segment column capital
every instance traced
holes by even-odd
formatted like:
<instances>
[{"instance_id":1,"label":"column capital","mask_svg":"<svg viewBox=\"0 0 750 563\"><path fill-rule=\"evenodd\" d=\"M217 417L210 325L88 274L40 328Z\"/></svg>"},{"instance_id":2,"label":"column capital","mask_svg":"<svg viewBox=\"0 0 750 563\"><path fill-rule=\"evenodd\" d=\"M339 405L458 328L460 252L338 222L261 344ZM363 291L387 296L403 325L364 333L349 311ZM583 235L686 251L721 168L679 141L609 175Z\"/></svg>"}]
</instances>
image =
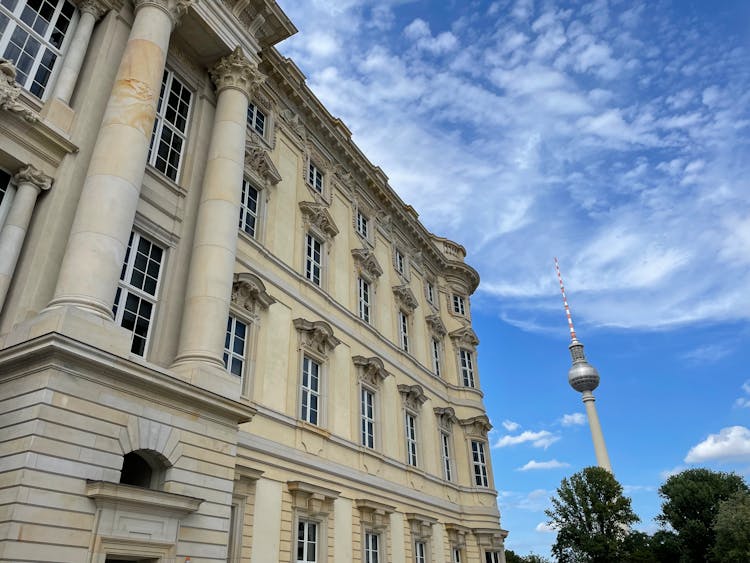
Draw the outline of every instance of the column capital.
<instances>
[{"instance_id":1,"label":"column capital","mask_svg":"<svg viewBox=\"0 0 750 563\"><path fill-rule=\"evenodd\" d=\"M256 89L265 80L265 76L259 71L256 63L250 61L242 52L239 46L232 53L219 60L209 71L210 74L216 86L217 93L227 88L232 88L240 90L249 98Z\"/></svg>"},{"instance_id":2,"label":"column capital","mask_svg":"<svg viewBox=\"0 0 750 563\"><path fill-rule=\"evenodd\" d=\"M41 191L45 191L50 189L53 181L51 177L45 174L31 165L26 165L19 170L13 177L13 181L18 185L24 183L28 183L33 185Z\"/></svg>"},{"instance_id":3,"label":"column capital","mask_svg":"<svg viewBox=\"0 0 750 563\"><path fill-rule=\"evenodd\" d=\"M178 24L180 19L191 5L195 4L195 0L134 0L135 11L136 13L142 8L146 6L150 6L161 10L167 14L170 18L174 27Z\"/></svg>"},{"instance_id":4,"label":"column capital","mask_svg":"<svg viewBox=\"0 0 750 563\"><path fill-rule=\"evenodd\" d=\"M97 21L107 12L115 7L113 4L118 4L121 6L122 2L113 2L105 0L81 0L78 4L78 9L81 14L89 14L93 16L95 21Z\"/></svg>"}]
</instances>

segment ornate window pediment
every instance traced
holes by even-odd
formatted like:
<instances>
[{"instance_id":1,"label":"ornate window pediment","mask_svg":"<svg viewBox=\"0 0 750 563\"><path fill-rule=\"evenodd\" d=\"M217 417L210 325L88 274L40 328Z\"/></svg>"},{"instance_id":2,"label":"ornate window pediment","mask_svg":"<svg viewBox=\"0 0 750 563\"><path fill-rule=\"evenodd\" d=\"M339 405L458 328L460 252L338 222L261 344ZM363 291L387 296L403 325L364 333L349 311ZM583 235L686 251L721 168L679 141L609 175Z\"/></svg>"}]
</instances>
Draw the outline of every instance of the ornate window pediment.
<instances>
[{"instance_id":1,"label":"ornate window pediment","mask_svg":"<svg viewBox=\"0 0 750 563\"><path fill-rule=\"evenodd\" d=\"M414 385L398 384L398 390L406 407L411 410L418 411L427 399L422 387L416 384Z\"/></svg>"},{"instance_id":2,"label":"ornate window pediment","mask_svg":"<svg viewBox=\"0 0 750 563\"><path fill-rule=\"evenodd\" d=\"M467 435L485 439L487 434L492 428L490 421L486 415L481 415L471 418L458 420Z\"/></svg>"},{"instance_id":3,"label":"ornate window pediment","mask_svg":"<svg viewBox=\"0 0 750 563\"><path fill-rule=\"evenodd\" d=\"M466 535L471 532L471 529L454 523L446 523L445 528L447 532L450 543L456 548L463 549L466 547Z\"/></svg>"},{"instance_id":4,"label":"ornate window pediment","mask_svg":"<svg viewBox=\"0 0 750 563\"><path fill-rule=\"evenodd\" d=\"M269 152L263 146L257 133L253 133L248 136L245 147L245 166L262 180L265 186L268 187L278 184L282 178L278 170L272 162Z\"/></svg>"},{"instance_id":5,"label":"ornate window pediment","mask_svg":"<svg viewBox=\"0 0 750 563\"><path fill-rule=\"evenodd\" d=\"M504 548L504 540L508 534L507 530L497 529L475 528L473 531L475 536L476 536L478 545L484 549L497 550Z\"/></svg>"},{"instance_id":6,"label":"ornate window pediment","mask_svg":"<svg viewBox=\"0 0 750 563\"><path fill-rule=\"evenodd\" d=\"M395 509L395 507L377 502L369 499L362 498L355 501L358 510L360 514L360 519L365 527L376 532L382 532L388 529L390 515Z\"/></svg>"},{"instance_id":7,"label":"ornate window pediment","mask_svg":"<svg viewBox=\"0 0 750 563\"><path fill-rule=\"evenodd\" d=\"M437 523L437 519L424 515L413 513L406 513L405 516L409 524L412 537L419 541L425 541L432 537L432 528L433 524Z\"/></svg>"},{"instance_id":8,"label":"ornate window pediment","mask_svg":"<svg viewBox=\"0 0 750 563\"><path fill-rule=\"evenodd\" d=\"M479 340L476 334L470 326L465 326L450 333L450 337L456 345L473 349L479 344Z\"/></svg>"},{"instance_id":9,"label":"ornate window pediment","mask_svg":"<svg viewBox=\"0 0 750 563\"><path fill-rule=\"evenodd\" d=\"M378 357L365 357L357 355L352 358L353 362L360 370L360 380L365 383L373 387L377 388L383 380L387 378L390 374L387 370L385 370L383 362Z\"/></svg>"},{"instance_id":10,"label":"ornate window pediment","mask_svg":"<svg viewBox=\"0 0 750 563\"><path fill-rule=\"evenodd\" d=\"M246 272L236 274L235 273L232 288L231 302L242 310L247 312L252 316L257 316L260 310L264 310L277 301L267 293L265 286L257 275Z\"/></svg>"},{"instance_id":11,"label":"ornate window pediment","mask_svg":"<svg viewBox=\"0 0 750 563\"><path fill-rule=\"evenodd\" d=\"M339 492L302 481L289 481L287 486L293 498L293 507L298 510L302 511L308 516L314 518L323 518L333 511L333 502L339 496Z\"/></svg>"},{"instance_id":12,"label":"ornate window pediment","mask_svg":"<svg viewBox=\"0 0 750 563\"><path fill-rule=\"evenodd\" d=\"M414 311L417 308L418 304L416 297L408 285L405 284L393 287L393 292L400 305L410 313Z\"/></svg>"},{"instance_id":13,"label":"ornate window pediment","mask_svg":"<svg viewBox=\"0 0 750 563\"><path fill-rule=\"evenodd\" d=\"M424 318L428 327L436 337L442 338L445 337L447 333L447 329L441 318L439 314L431 314Z\"/></svg>"},{"instance_id":14,"label":"ornate window pediment","mask_svg":"<svg viewBox=\"0 0 750 563\"><path fill-rule=\"evenodd\" d=\"M383 274L383 270L376 258L373 252L365 248L355 249L351 251L354 259L356 268L358 269L359 273L364 275L374 281Z\"/></svg>"},{"instance_id":15,"label":"ornate window pediment","mask_svg":"<svg viewBox=\"0 0 750 563\"><path fill-rule=\"evenodd\" d=\"M331 215L326 207L319 203L303 201L299 203L305 222L307 226L311 225L315 227L329 239L335 237L339 232Z\"/></svg>"},{"instance_id":16,"label":"ornate window pediment","mask_svg":"<svg viewBox=\"0 0 750 563\"><path fill-rule=\"evenodd\" d=\"M435 407L433 410L437 418L439 427L444 430L450 431L452 425L456 424L460 421L456 416L454 409L451 407Z\"/></svg>"},{"instance_id":17,"label":"ornate window pediment","mask_svg":"<svg viewBox=\"0 0 750 563\"><path fill-rule=\"evenodd\" d=\"M321 356L325 357L342 342L333 335L333 330L329 324L324 321L311 321L301 318L297 318L292 322L299 333L301 341L301 346Z\"/></svg>"}]
</instances>

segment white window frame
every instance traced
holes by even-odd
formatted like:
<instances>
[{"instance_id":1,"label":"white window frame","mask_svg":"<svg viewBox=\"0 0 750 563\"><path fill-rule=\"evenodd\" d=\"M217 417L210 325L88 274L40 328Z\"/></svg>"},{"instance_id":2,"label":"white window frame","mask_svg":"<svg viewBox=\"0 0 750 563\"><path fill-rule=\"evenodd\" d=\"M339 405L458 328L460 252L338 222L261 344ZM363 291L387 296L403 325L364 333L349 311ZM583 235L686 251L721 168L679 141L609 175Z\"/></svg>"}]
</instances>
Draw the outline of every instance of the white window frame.
<instances>
[{"instance_id":1,"label":"white window frame","mask_svg":"<svg viewBox=\"0 0 750 563\"><path fill-rule=\"evenodd\" d=\"M451 439L451 435L447 432L441 429L440 434L440 445L441 457L443 472L443 476L445 480L450 482L454 481L453 474Z\"/></svg>"},{"instance_id":2,"label":"white window frame","mask_svg":"<svg viewBox=\"0 0 750 563\"><path fill-rule=\"evenodd\" d=\"M247 126L261 137L264 138L267 130L268 116L253 102L248 103L247 120Z\"/></svg>"},{"instance_id":3,"label":"white window frame","mask_svg":"<svg viewBox=\"0 0 750 563\"><path fill-rule=\"evenodd\" d=\"M461 295L454 293L452 296L452 310L454 314L462 316L466 316L466 307L465 298Z\"/></svg>"},{"instance_id":4,"label":"white window frame","mask_svg":"<svg viewBox=\"0 0 750 563\"><path fill-rule=\"evenodd\" d=\"M432 359L433 373L438 378L442 377L442 346L441 342L437 337L431 337L430 347Z\"/></svg>"},{"instance_id":5,"label":"white window frame","mask_svg":"<svg viewBox=\"0 0 750 563\"><path fill-rule=\"evenodd\" d=\"M435 285L432 281L428 280L425 283L425 294L427 302L433 306L437 306L436 293Z\"/></svg>"},{"instance_id":6,"label":"white window frame","mask_svg":"<svg viewBox=\"0 0 750 563\"><path fill-rule=\"evenodd\" d=\"M414 559L415 563L427 563L427 551L426 542L420 540L414 542Z\"/></svg>"},{"instance_id":7,"label":"white window frame","mask_svg":"<svg viewBox=\"0 0 750 563\"><path fill-rule=\"evenodd\" d=\"M373 288L371 283L366 279L361 276L359 276L357 280L358 312L359 318L369 324L372 324L372 313L373 309L372 304L372 298Z\"/></svg>"},{"instance_id":8,"label":"white window frame","mask_svg":"<svg viewBox=\"0 0 750 563\"><path fill-rule=\"evenodd\" d=\"M452 563L462 563L462 552L460 548L458 547L453 546L451 549L452 555Z\"/></svg>"},{"instance_id":9,"label":"white window frame","mask_svg":"<svg viewBox=\"0 0 750 563\"><path fill-rule=\"evenodd\" d=\"M223 357L225 368L229 374L242 378L244 377L248 341L250 337L251 326L245 321L230 313L228 317L227 327ZM230 362L232 362L232 367L235 365L234 361L239 362L240 369L240 373L235 373L230 366ZM242 347L241 353L235 352L235 345L237 341L242 341ZM244 328L244 337L238 336L238 327Z\"/></svg>"},{"instance_id":10,"label":"white window frame","mask_svg":"<svg viewBox=\"0 0 750 563\"><path fill-rule=\"evenodd\" d=\"M305 235L304 273L306 279L318 287L323 287L324 260L325 250L325 243L323 239L311 231L307 231ZM318 257L316 261L314 243L317 243L318 247L317 251ZM317 277L316 274L316 266L317 268Z\"/></svg>"},{"instance_id":11,"label":"white window frame","mask_svg":"<svg viewBox=\"0 0 750 563\"><path fill-rule=\"evenodd\" d=\"M485 563L499 563L501 562L500 553L496 551L485 551Z\"/></svg>"},{"instance_id":12,"label":"white window frame","mask_svg":"<svg viewBox=\"0 0 750 563\"><path fill-rule=\"evenodd\" d=\"M239 229L255 240L259 239L259 233L261 213L261 199L262 191L255 186L255 184L246 177L243 177L242 191L241 196L240 208ZM251 204L252 202L251 193L255 191L255 209L253 210Z\"/></svg>"},{"instance_id":13,"label":"white window frame","mask_svg":"<svg viewBox=\"0 0 750 563\"><path fill-rule=\"evenodd\" d=\"M485 442L477 440L472 440L470 445L472 460L472 472L474 485L478 487L489 487L488 467L486 453Z\"/></svg>"},{"instance_id":14,"label":"white window frame","mask_svg":"<svg viewBox=\"0 0 750 563\"><path fill-rule=\"evenodd\" d=\"M315 426L322 426L322 404L323 394L322 390L323 382L323 363L316 358L307 353L303 353L300 374L299 408L298 412L300 420ZM317 366L317 387L313 387L312 383L313 379L313 371L307 368L313 365ZM311 398L315 398L316 406L313 408Z\"/></svg>"},{"instance_id":15,"label":"white window frame","mask_svg":"<svg viewBox=\"0 0 750 563\"><path fill-rule=\"evenodd\" d=\"M324 194L325 188L325 173L310 159L308 163L306 176L306 180L308 184L313 190L322 195Z\"/></svg>"},{"instance_id":16,"label":"white window frame","mask_svg":"<svg viewBox=\"0 0 750 563\"><path fill-rule=\"evenodd\" d=\"M148 164L172 181L179 182L180 174L186 151L194 97L194 92L188 87L187 83L176 76L175 72L165 67L160 91L152 134L149 146L148 159ZM177 124L167 121L166 116L168 101L175 83L182 88L181 92L186 92L188 96L186 113L179 116L185 120L184 129L181 130ZM165 169L161 169L159 150L163 141L162 137L165 128L174 136L181 139L178 162L174 172L174 178L169 172L171 164L166 160ZM171 140L169 146L171 154L173 147ZM180 101L185 102L181 96Z\"/></svg>"},{"instance_id":17,"label":"white window frame","mask_svg":"<svg viewBox=\"0 0 750 563\"><path fill-rule=\"evenodd\" d=\"M377 436L376 427L377 399L375 390L365 385L360 385L360 444L369 449L375 449Z\"/></svg>"},{"instance_id":18,"label":"white window frame","mask_svg":"<svg viewBox=\"0 0 750 563\"><path fill-rule=\"evenodd\" d=\"M403 310L399 309L397 317L399 338L399 342L400 348L404 351L408 353L409 351L409 315Z\"/></svg>"},{"instance_id":19,"label":"white window frame","mask_svg":"<svg viewBox=\"0 0 750 563\"><path fill-rule=\"evenodd\" d=\"M131 346L131 353L144 357L148 354L150 339L157 314L158 299L162 275L166 260L166 250L151 239L135 231L131 231L130 237L113 305L113 313L115 323L129 331L132 335ZM132 284L138 250L142 240L150 244L146 268L151 264L151 252L155 249L160 250L160 257L158 261L158 267L153 294L141 287ZM138 352L133 349L136 336L134 323L133 329L129 329L123 326L126 309L125 305L131 295L138 300L138 313L137 317L141 317L141 306L143 302L149 303L151 310L147 320L146 335L137 335L143 339L142 352ZM153 279L154 277L150 275L148 277ZM146 278L144 274L144 284Z\"/></svg>"},{"instance_id":20,"label":"white window frame","mask_svg":"<svg viewBox=\"0 0 750 563\"><path fill-rule=\"evenodd\" d=\"M404 417L405 430L406 456L407 465L414 467L419 467L418 437L417 414L407 410Z\"/></svg>"},{"instance_id":21,"label":"white window frame","mask_svg":"<svg viewBox=\"0 0 750 563\"><path fill-rule=\"evenodd\" d=\"M396 249L394 253L394 267L399 274L403 277L406 277L407 269L406 257L400 249Z\"/></svg>"},{"instance_id":22,"label":"white window frame","mask_svg":"<svg viewBox=\"0 0 750 563\"><path fill-rule=\"evenodd\" d=\"M295 563L315 563L319 561L321 544L320 533L322 526L321 522L304 518L298 518L297 521L294 552L295 554ZM310 527L314 527L315 531L315 536L314 540L309 540L309 533ZM299 558L300 541L303 543L303 550L302 559ZM310 554L309 550L312 545L313 555L314 559L309 559ZM304 529L303 538L299 537L301 525Z\"/></svg>"},{"instance_id":23,"label":"white window frame","mask_svg":"<svg viewBox=\"0 0 750 563\"><path fill-rule=\"evenodd\" d=\"M384 563L381 558L382 535L371 530L364 530L363 551L363 563Z\"/></svg>"},{"instance_id":24,"label":"white window frame","mask_svg":"<svg viewBox=\"0 0 750 563\"><path fill-rule=\"evenodd\" d=\"M459 348L459 363L463 386L471 388L476 388L476 381L473 356L473 352L466 348Z\"/></svg>"},{"instance_id":25,"label":"white window frame","mask_svg":"<svg viewBox=\"0 0 750 563\"><path fill-rule=\"evenodd\" d=\"M31 65L27 73L19 69L19 60L13 60L20 86L33 95L41 100L46 100L51 92L69 45L75 32L79 17L79 12L75 3L67 0L49 0L50 3L55 3L54 13L43 35L21 20L22 13L28 5L26 1L19 0L12 11L0 4L0 13L8 17L8 22L0 40L0 57L9 58L11 54L7 50L16 30L20 30L26 35L21 53L25 54L32 59ZM51 39L56 30L56 26L51 23L57 24L65 4L71 4L73 11L59 47L52 46ZM42 62L48 51L56 58L46 80L42 82L37 81L38 75ZM38 47L36 53L32 56L24 51L30 41L37 43ZM37 11L35 21L42 16ZM37 88L41 88L41 93L34 92ZM26 80L21 76L25 74Z\"/></svg>"},{"instance_id":26,"label":"white window frame","mask_svg":"<svg viewBox=\"0 0 750 563\"><path fill-rule=\"evenodd\" d=\"M361 210L357 208L356 215L356 230L358 234L367 240L369 237L369 220L367 216L363 214Z\"/></svg>"}]
</instances>

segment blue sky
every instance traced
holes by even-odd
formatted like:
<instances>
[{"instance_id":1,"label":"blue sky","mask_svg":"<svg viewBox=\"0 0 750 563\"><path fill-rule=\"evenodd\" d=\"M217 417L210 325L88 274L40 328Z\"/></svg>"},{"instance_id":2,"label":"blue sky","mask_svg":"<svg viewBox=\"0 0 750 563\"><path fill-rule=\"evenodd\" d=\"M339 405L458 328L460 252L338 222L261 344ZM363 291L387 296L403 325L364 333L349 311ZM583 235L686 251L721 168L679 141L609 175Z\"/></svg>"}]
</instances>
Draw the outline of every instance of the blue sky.
<instances>
[{"instance_id":1,"label":"blue sky","mask_svg":"<svg viewBox=\"0 0 750 563\"><path fill-rule=\"evenodd\" d=\"M614 471L632 498L644 530L653 532L660 503L656 491L668 472L698 465L750 475L750 104L750 1L627 1L561 2L525 0L278 0L301 32L280 45L281 52L293 58L322 102L351 128L354 139L373 163L381 166L402 198L416 208L428 229L464 244L483 281L472 300L473 323L481 340L479 365L492 431L494 472L504 527L510 530L507 546L521 553L547 553L555 535L544 528L544 509L561 478L595 462L580 396L567 385L568 334L552 259L558 255L578 334L603 380L595 395Z\"/></svg>"}]
</instances>

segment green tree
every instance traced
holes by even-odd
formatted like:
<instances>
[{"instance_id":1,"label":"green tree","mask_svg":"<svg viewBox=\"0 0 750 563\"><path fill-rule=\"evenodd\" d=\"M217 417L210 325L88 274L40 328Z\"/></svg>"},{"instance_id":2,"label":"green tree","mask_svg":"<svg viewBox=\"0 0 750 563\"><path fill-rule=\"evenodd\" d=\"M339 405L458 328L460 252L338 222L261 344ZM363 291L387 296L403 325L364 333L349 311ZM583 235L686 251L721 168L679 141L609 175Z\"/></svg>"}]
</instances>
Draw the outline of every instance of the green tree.
<instances>
[{"instance_id":1,"label":"green tree","mask_svg":"<svg viewBox=\"0 0 750 563\"><path fill-rule=\"evenodd\" d=\"M721 503L741 491L748 492L748 487L740 475L701 469L689 469L668 478L659 490L659 494L664 500L661 513L657 518L661 523L670 525L677 535L680 548L680 561L684 563L704 563L715 543L714 523Z\"/></svg>"},{"instance_id":2,"label":"green tree","mask_svg":"<svg viewBox=\"0 0 750 563\"><path fill-rule=\"evenodd\" d=\"M715 541L711 554L714 561L724 563L747 563L750 559L750 493L742 491L720 503L714 525Z\"/></svg>"},{"instance_id":3,"label":"green tree","mask_svg":"<svg viewBox=\"0 0 750 563\"><path fill-rule=\"evenodd\" d=\"M645 533L637 531L632 531L624 537L621 553L621 561L629 563L663 563L657 558L653 552L651 544L652 537Z\"/></svg>"},{"instance_id":4,"label":"green tree","mask_svg":"<svg viewBox=\"0 0 750 563\"><path fill-rule=\"evenodd\" d=\"M549 560L541 556L532 553L528 555L524 556L516 554L512 550L506 549L505 552L506 559L506 563L549 563Z\"/></svg>"},{"instance_id":5,"label":"green tree","mask_svg":"<svg viewBox=\"0 0 750 563\"><path fill-rule=\"evenodd\" d=\"M610 472L598 467L588 467L568 478L563 479L555 497L551 498L552 508L544 512L550 519L549 523L557 530L557 539L551 550L559 563L607 563L624 560L624 543L629 527L639 519L632 510L630 499L624 496L622 487Z\"/></svg>"},{"instance_id":6,"label":"green tree","mask_svg":"<svg viewBox=\"0 0 750 563\"><path fill-rule=\"evenodd\" d=\"M652 552L659 563L679 563L680 559L680 545L678 537L674 532L667 530L659 530L651 537L650 546Z\"/></svg>"}]
</instances>

